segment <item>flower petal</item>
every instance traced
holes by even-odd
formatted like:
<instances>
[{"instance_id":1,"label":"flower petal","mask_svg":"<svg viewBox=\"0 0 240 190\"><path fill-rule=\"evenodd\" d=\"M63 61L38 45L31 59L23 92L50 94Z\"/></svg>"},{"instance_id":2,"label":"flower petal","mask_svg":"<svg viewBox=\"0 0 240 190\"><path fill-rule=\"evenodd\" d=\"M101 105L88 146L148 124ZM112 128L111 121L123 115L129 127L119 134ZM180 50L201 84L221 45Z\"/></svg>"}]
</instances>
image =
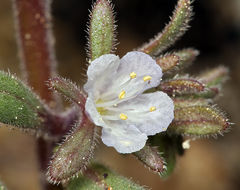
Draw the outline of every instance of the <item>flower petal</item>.
<instances>
[{"instance_id":1,"label":"flower petal","mask_svg":"<svg viewBox=\"0 0 240 190\"><path fill-rule=\"evenodd\" d=\"M135 152L143 148L146 142L147 138L146 134L142 133L133 125L125 125L124 122L110 122L108 127L104 127L102 130L102 142L108 146L113 147L120 153L130 153Z\"/></svg>"},{"instance_id":2,"label":"flower petal","mask_svg":"<svg viewBox=\"0 0 240 190\"><path fill-rule=\"evenodd\" d=\"M84 90L88 93L92 93L96 99L102 92L104 92L109 85L111 86L111 82L114 77L116 74L117 68L119 67L120 61L119 57L113 54L105 54L94 60L89 66L87 72L88 80L87 82L84 86Z\"/></svg>"},{"instance_id":3,"label":"flower petal","mask_svg":"<svg viewBox=\"0 0 240 190\"><path fill-rule=\"evenodd\" d=\"M134 72L136 73L136 78L140 79L142 82L144 76L150 76L152 77L151 81L146 84L148 84L145 89L145 90L150 88L158 86L161 80L162 76L162 70L159 65L157 65L155 60L150 56L149 55L142 52L134 51L128 53L123 57L122 57L120 65L118 69L118 74L119 76L126 75L126 73L129 77L129 73Z\"/></svg>"},{"instance_id":4,"label":"flower petal","mask_svg":"<svg viewBox=\"0 0 240 190\"><path fill-rule=\"evenodd\" d=\"M97 111L95 102L94 101L93 95L91 94L89 94L87 100L86 99L85 110L86 112L89 117L89 118L95 125L100 126L104 126L105 124L105 123L102 118L102 117L98 111Z\"/></svg>"},{"instance_id":5,"label":"flower petal","mask_svg":"<svg viewBox=\"0 0 240 190\"><path fill-rule=\"evenodd\" d=\"M118 67L116 75L112 78L111 85L101 96L104 101L113 102L115 105L117 99L119 104L119 102L125 101L138 95L150 88L158 86L160 83L162 75L162 70L159 65L157 65L155 60L153 60L150 56L146 54L141 52L134 51L126 54L121 60L119 67ZM125 95L121 100L118 100L120 93L124 91Z\"/></svg>"},{"instance_id":6,"label":"flower petal","mask_svg":"<svg viewBox=\"0 0 240 190\"><path fill-rule=\"evenodd\" d=\"M126 124L131 125L135 125L139 130L147 135L154 135L160 132L165 131L174 118L174 105L172 99L166 94L162 92L155 92L153 93L149 93L140 95L135 98L120 104L115 108L113 108L119 112L118 114L121 112L125 114L128 118L129 119L125 120Z\"/></svg>"}]
</instances>

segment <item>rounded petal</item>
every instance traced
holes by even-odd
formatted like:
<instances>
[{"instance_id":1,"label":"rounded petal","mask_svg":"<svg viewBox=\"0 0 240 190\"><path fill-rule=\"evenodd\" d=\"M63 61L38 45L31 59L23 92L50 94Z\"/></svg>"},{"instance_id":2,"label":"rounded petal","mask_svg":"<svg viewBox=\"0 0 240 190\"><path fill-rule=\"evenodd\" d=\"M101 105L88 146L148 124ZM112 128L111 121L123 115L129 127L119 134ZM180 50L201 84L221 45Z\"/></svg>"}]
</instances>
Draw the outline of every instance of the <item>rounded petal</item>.
<instances>
[{"instance_id":1,"label":"rounded petal","mask_svg":"<svg viewBox=\"0 0 240 190\"><path fill-rule=\"evenodd\" d=\"M132 72L136 73L136 78L138 78L142 81L144 76L151 76L152 78L147 84L146 89L147 89L158 86L160 83L162 76L162 70L161 68L152 57L145 53L136 51L133 51L128 53L123 57L122 57L120 65L118 69L118 75L124 75L126 73Z\"/></svg>"},{"instance_id":2,"label":"rounded petal","mask_svg":"<svg viewBox=\"0 0 240 190\"><path fill-rule=\"evenodd\" d=\"M104 126L105 124L102 118L102 117L97 110L96 107L93 97L90 93L86 101L85 107L85 111L89 117L90 119L95 125L100 126Z\"/></svg>"},{"instance_id":3,"label":"rounded petal","mask_svg":"<svg viewBox=\"0 0 240 190\"><path fill-rule=\"evenodd\" d=\"M113 147L120 153L130 153L138 151L143 148L146 143L147 139L147 138L146 134L142 133L133 125L124 125L124 123L120 122L112 122L108 124L111 126L102 129L102 142L108 146Z\"/></svg>"},{"instance_id":4,"label":"rounded petal","mask_svg":"<svg viewBox=\"0 0 240 190\"><path fill-rule=\"evenodd\" d=\"M112 101L118 99L120 93L124 91L126 96L121 100L119 102L125 101L134 97L140 94L146 90L150 88L158 86L160 83L162 75L162 70L159 65L156 64L156 61L151 58L151 56L141 52L134 51L126 54L121 60L116 75L112 79L111 83L112 83L111 87L106 90L101 96L103 100Z\"/></svg>"},{"instance_id":5,"label":"rounded petal","mask_svg":"<svg viewBox=\"0 0 240 190\"><path fill-rule=\"evenodd\" d=\"M134 124L139 130L147 135L154 135L160 132L165 131L174 118L174 104L171 98L166 94L162 92L155 92L153 93L148 93L140 95L135 98L128 101L122 103L118 105L117 109L126 114L128 118L126 121L127 124Z\"/></svg>"},{"instance_id":6,"label":"rounded petal","mask_svg":"<svg viewBox=\"0 0 240 190\"><path fill-rule=\"evenodd\" d=\"M119 57L113 54L105 54L94 60L89 66L87 72L88 81L87 82L84 86L84 90L88 93L92 92L95 97L104 92L106 88L111 84L110 80L111 81L116 74L117 70L118 66L119 68L120 61Z\"/></svg>"}]
</instances>

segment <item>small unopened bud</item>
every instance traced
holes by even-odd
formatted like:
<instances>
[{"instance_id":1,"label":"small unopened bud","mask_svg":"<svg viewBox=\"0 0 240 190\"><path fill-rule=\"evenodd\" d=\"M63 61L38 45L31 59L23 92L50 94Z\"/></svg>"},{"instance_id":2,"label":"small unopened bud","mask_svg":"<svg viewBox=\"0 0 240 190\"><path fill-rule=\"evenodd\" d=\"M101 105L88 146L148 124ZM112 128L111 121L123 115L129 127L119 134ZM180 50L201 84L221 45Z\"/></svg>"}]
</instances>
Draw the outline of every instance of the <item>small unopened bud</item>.
<instances>
[{"instance_id":1,"label":"small unopened bud","mask_svg":"<svg viewBox=\"0 0 240 190\"><path fill-rule=\"evenodd\" d=\"M180 57L174 54L166 54L168 55L160 56L162 57L156 59L157 64L160 66L163 72L166 72L170 70L170 71L175 68L180 64Z\"/></svg>"},{"instance_id":2,"label":"small unopened bud","mask_svg":"<svg viewBox=\"0 0 240 190\"><path fill-rule=\"evenodd\" d=\"M89 34L89 43L88 41L89 49L89 56L91 60L92 61L102 55L106 54L111 53L114 48L115 38L115 26L114 15L111 3L107 0L97 0L93 7L90 17Z\"/></svg>"},{"instance_id":3,"label":"small unopened bud","mask_svg":"<svg viewBox=\"0 0 240 190\"><path fill-rule=\"evenodd\" d=\"M161 90L169 94L170 95L180 95L185 94L196 93L204 91L205 87L203 86L205 85L200 82L196 80L192 79L182 78L184 79L174 79L164 82L162 82L160 86Z\"/></svg>"},{"instance_id":4,"label":"small unopened bud","mask_svg":"<svg viewBox=\"0 0 240 190\"><path fill-rule=\"evenodd\" d=\"M168 81L162 82L159 87L160 90L165 92L170 96L174 97L177 96L185 97L190 98L188 97L195 98L212 98L218 94L219 90L216 88L208 88L204 86L206 85L196 79L186 78L178 78L176 79L172 79Z\"/></svg>"},{"instance_id":5,"label":"small unopened bud","mask_svg":"<svg viewBox=\"0 0 240 190\"><path fill-rule=\"evenodd\" d=\"M175 109L174 114L174 120L170 126L168 128L168 132L170 132L176 134L188 135L201 136L213 135L214 136L218 134L221 134L229 129L230 125L227 118L218 110L214 107L208 106L191 106L187 107L179 107Z\"/></svg>"},{"instance_id":6,"label":"small unopened bud","mask_svg":"<svg viewBox=\"0 0 240 190\"><path fill-rule=\"evenodd\" d=\"M180 62L179 67L182 68L180 67L184 68L190 65L196 58L199 54L199 51L195 49L191 48L186 48L188 49L184 49L173 53L177 56L179 56L180 60Z\"/></svg>"},{"instance_id":7,"label":"small unopened bud","mask_svg":"<svg viewBox=\"0 0 240 190\"><path fill-rule=\"evenodd\" d=\"M199 51L191 48L186 48L188 49L185 49L168 54L166 54L158 58L156 58L156 61L165 73L169 75L170 74L172 75L176 73L180 70L185 68L191 64L199 54Z\"/></svg>"},{"instance_id":8,"label":"small unopened bud","mask_svg":"<svg viewBox=\"0 0 240 190\"><path fill-rule=\"evenodd\" d=\"M88 120L85 115L81 123L77 125L70 135L67 136L63 143L59 146L57 150L54 154L49 166L48 170L47 175L49 182L54 184L62 182L64 183L71 179L72 177L77 176L79 172L85 170L89 162L93 155L94 150L96 145L95 141L96 139L96 132L95 125Z\"/></svg>"},{"instance_id":9,"label":"small unopened bud","mask_svg":"<svg viewBox=\"0 0 240 190\"><path fill-rule=\"evenodd\" d=\"M147 145L145 145L145 147L139 151L134 153L134 154L144 165L144 166L148 167L151 171L156 172L160 174L164 172L166 167L164 166L164 162L165 162L163 157L159 154L159 150L156 148L151 147Z\"/></svg>"},{"instance_id":10,"label":"small unopened bud","mask_svg":"<svg viewBox=\"0 0 240 190\"><path fill-rule=\"evenodd\" d=\"M67 99L75 103L79 106L83 108L85 106L86 96L84 92L75 84L69 80L60 77L56 77L49 80L48 83L49 88L56 91L62 95Z\"/></svg>"},{"instance_id":11,"label":"small unopened bud","mask_svg":"<svg viewBox=\"0 0 240 190\"><path fill-rule=\"evenodd\" d=\"M219 85L227 79L229 72L228 68L227 68L223 66L219 66L219 67L214 68L207 71L203 73L199 76L199 80L208 86L215 86Z\"/></svg>"}]
</instances>

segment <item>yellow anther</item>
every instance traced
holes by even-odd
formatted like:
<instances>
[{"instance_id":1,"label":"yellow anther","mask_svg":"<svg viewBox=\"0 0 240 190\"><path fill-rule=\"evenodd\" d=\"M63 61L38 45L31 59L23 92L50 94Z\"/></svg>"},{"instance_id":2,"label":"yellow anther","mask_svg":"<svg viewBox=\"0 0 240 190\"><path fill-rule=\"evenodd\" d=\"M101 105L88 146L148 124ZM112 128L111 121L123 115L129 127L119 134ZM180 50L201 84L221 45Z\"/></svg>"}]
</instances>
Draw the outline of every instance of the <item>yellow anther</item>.
<instances>
[{"instance_id":1,"label":"yellow anther","mask_svg":"<svg viewBox=\"0 0 240 190\"><path fill-rule=\"evenodd\" d=\"M129 119L128 118L127 115L126 115L122 113L119 115L120 119L125 120Z\"/></svg>"},{"instance_id":2,"label":"yellow anther","mask_svg":"<svg viewBox=\"0 0 240 190\"><path fill-rule=\"evenodd\" d=\"M152 107L150 107L149 111L150 109L150 112L156 111L156 107L154 106Z\"/></svg>"},{"instance_id":3,"label":"yellow anther","mask_svg":"<svg viewBox=\"0 0 240 190\"><path fill-rule=\"evenodd\" d=\"M130 75L131 80L132 79L136 78L137 74L135 72L131 72Z\"/></svg>"},{"instance_id":4,"label":"yellow anther","mask_svg":"<svg viewBox=\"0 0 240 190\"><path fill-rule=\"evenodd\" d=\"M126 92L124 90L122 91L121 91L119 95L119 99L123 99L125 96Z\"/></svg>"},{"instance_id":5,"label":"yellow anther","mask_svg":"<svg viewBox=\"0 0 240 190\"><path fill-rule=\"evenodd\" d=\"M143 78L144 82L151 80L153 78L150 76L144 76Z\"/></svg>"}]
</instances>

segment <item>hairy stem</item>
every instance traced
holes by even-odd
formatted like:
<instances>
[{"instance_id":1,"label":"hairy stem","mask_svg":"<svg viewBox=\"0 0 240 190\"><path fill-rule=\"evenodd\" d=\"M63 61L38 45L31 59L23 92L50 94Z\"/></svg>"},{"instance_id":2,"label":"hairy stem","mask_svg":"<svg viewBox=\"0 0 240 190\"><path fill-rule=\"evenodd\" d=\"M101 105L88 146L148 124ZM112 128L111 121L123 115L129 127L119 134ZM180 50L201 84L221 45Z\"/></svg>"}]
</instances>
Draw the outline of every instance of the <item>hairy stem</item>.
<instances>
[{"instance_id":1,"label":"hairy stem","mask_svg":"<svg viewBox=\"0 0 240 190\"><path fill-rule=\"evenodd\" d=\"M23 76L28 84L34 88L34 89L45 101L50 102L53 100L53 95L45 83L50 78L54 77L56 74L56 61L54 51L54 40L52 34L51 27L50 4L50 0L13 0L13 9L15 17L16 28L20 59L21 59L21 67ZM52 152L53 146L53 142L48 142L41 138L40 137L37 141L39 160L40 171L44 174L47 168ZM44 178L42 178L42 189L53 189L50 185L49 186Z\"/></svg>"},{"instance_id":2,"label":"hairy stem","mask_svg":"<svg viewBox=\"0 0 240 190\"><path fill-rule=\"evenodd\" d=\"M19 52L21 60L21 66L23 75L30 86L34 88L42 98L49 102L53 98L51 93L45 83L48 79L53 77L56 73L56 62L53 45L54 45L54 40L52 34L51 27L50 4L50 0L13 0L13 7L15 18L17 34L17 39L19 48Z\"/></svg>"}]
</instances>

